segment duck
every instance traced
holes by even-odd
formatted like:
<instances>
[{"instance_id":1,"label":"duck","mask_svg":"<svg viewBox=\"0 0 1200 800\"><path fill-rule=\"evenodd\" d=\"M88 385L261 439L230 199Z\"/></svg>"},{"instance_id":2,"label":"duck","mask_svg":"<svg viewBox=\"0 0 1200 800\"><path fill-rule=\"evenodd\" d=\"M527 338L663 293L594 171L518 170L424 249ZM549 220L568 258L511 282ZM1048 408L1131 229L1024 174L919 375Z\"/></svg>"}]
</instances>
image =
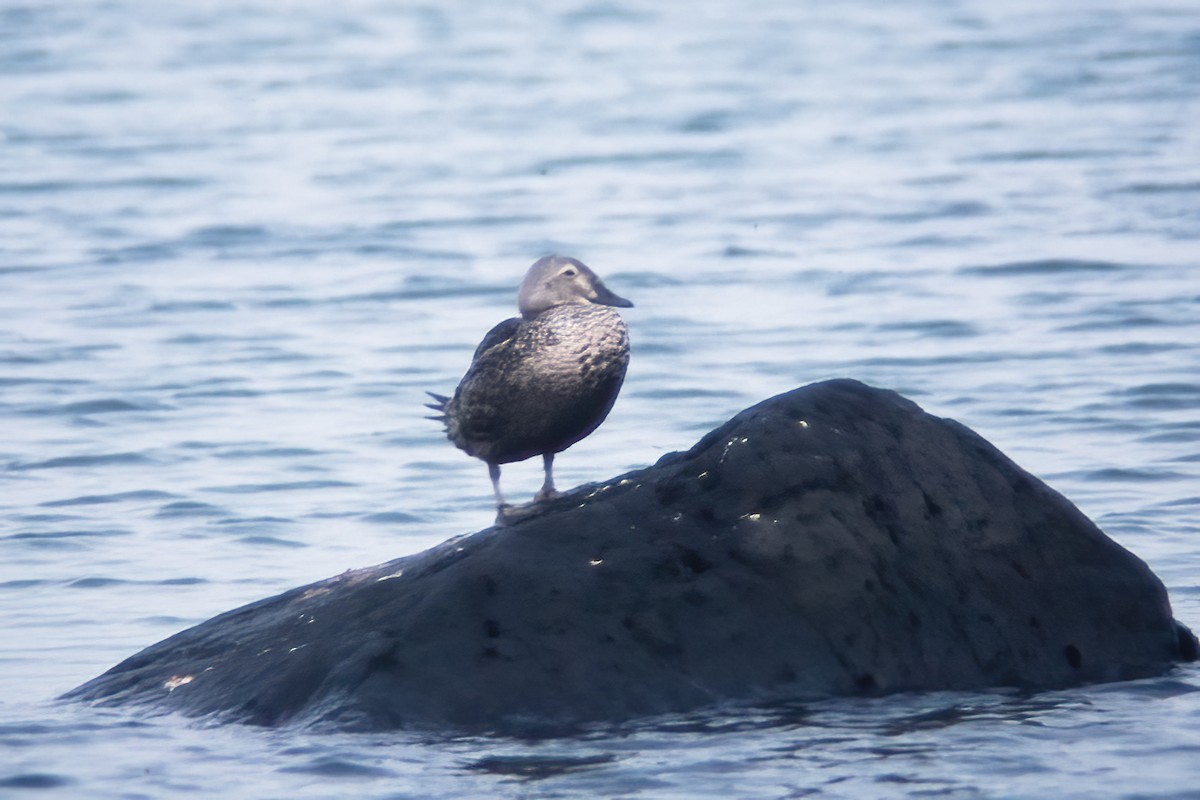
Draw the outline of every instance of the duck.
<instances>
[{"instance_id":1,"label":"duck","mask_svg":"<svg viewBox=\"0 0 1200 800\"><path fill-rule=\"evenodd\" d=\"M554 456L591 434L608 417L623 384L630 357L628 328L616 308L632 308L634 303L612 292L594 271L576 258L550 254L537 260L528 270L517 292L519 315L494 325L476 348L471 363L451 397L427 391L433 401L425 406L440 413L428 418L444 423L447 438L458 448L486 463L497 506L497 524L504 524L515 511L504 499L500 484L500 466L542 455L545 481L533 499L535 504L558 496L553 477Z\"/></svg>"}]
</instances>

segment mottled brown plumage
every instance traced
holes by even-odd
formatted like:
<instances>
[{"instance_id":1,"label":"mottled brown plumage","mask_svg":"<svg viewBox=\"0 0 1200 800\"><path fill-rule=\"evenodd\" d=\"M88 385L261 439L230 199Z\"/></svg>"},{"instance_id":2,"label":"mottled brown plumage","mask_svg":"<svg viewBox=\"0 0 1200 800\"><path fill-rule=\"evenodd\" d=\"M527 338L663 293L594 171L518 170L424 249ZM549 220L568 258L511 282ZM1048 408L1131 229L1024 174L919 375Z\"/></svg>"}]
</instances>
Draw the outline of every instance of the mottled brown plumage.
<instances>
[{"instance_id":1,"label":"mottled brown plumage","mask_svg":"<svg viewBox=\"0 0 1200 800\"><path fill-rule=\"evenodd\" d=\"M611 292L587 266L572 258L549 256L536 261L527 274L518 295L522 317L504 320L485 335L452 398L431 394L437 402L428 406L442 412L448 437L459 449L488 463L501 521L507 508L499 487L499 465L543 455L546 480L535 501L556 495L552 475L553 456L592 433L608 415L622 385L630 354L626 325L612 306L629 307L633 304Z\"/></svg>"}]
</instances>

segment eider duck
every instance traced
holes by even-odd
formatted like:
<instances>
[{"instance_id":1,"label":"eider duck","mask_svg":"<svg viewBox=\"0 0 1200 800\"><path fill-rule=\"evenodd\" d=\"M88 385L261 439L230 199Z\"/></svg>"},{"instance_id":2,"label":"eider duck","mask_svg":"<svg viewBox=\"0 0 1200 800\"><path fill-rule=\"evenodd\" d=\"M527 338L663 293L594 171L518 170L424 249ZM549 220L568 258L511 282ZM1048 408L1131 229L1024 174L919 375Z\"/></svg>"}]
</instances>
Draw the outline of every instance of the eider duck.
<instances>
[{"instance_id":1,"label":"eider duck","mask_svg":"<svg viewBox=\"0 0 1200 800\"><path fill-rule=\"evenodd\" d=\"M633 303L613 293L589 267L572 257L546 256L533 263L519 288L518 303L521 316L504 320L489 331L477 348L469 368L451 398L428 392L435 402L426 406L442 413L430 419L444 422L448 438L459 448L487 464L497 504L497 523L503 523L509 510L499 486L500 465L543 455L545 480L533 501L556 497L552 471L554 456L595 431L608 415L622 386L629 359L627 327L613 307L633 307Z\"/></svg>"}]
</instances>

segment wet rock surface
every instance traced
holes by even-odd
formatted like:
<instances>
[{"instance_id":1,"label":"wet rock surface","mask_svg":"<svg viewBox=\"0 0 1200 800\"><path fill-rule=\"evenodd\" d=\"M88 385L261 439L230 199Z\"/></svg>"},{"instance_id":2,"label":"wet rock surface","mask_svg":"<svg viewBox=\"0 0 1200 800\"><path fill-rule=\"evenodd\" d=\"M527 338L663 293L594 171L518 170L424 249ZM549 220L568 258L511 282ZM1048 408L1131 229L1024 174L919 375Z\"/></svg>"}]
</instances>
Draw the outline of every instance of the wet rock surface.
<instances>
[{"instance_id":1,"label":"wet rock surface","mask_svg":"<svg viewBox=\"0 0 1200 800\"><path fill-rule=\"evenodd\" d=\"M602 485L579 488L509 524L448 541L423 553L343 574L224 614L152 646L68 694L69 699L142 706L256 724L323 722L347 729L425 728L515 729L534 724L612 720L701 707L715 702L1008 686L1040 689L1155 675L1196 656L1196 639L1173 619L1164 587L1144 563L1103 534L1073 505L962 425L929 415L894 393L839 379L798 389L749 408L687 450Z\"/></svg>"}]
</instances>

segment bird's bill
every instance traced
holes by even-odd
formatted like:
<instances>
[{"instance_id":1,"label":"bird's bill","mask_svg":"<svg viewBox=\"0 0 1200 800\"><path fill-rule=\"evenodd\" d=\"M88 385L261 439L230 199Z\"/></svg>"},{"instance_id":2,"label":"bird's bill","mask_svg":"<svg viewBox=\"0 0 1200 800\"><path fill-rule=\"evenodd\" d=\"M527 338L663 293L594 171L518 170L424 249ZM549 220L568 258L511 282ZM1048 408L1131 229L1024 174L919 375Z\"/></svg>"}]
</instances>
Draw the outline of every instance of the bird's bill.
<instances>
[{"instance_id":1,"label":"bird's bill","mask_svg":"<svg viewBox=\"0 0 1200 800\"><path fill-rule=\"evenodd\" d=\"M631 301L619 296L607 288L602 282L597 279L594 284L596 292L596 297L590 299L592 303L617 307L627 308L635 306Z\"/></svg>"}]
</instances>

